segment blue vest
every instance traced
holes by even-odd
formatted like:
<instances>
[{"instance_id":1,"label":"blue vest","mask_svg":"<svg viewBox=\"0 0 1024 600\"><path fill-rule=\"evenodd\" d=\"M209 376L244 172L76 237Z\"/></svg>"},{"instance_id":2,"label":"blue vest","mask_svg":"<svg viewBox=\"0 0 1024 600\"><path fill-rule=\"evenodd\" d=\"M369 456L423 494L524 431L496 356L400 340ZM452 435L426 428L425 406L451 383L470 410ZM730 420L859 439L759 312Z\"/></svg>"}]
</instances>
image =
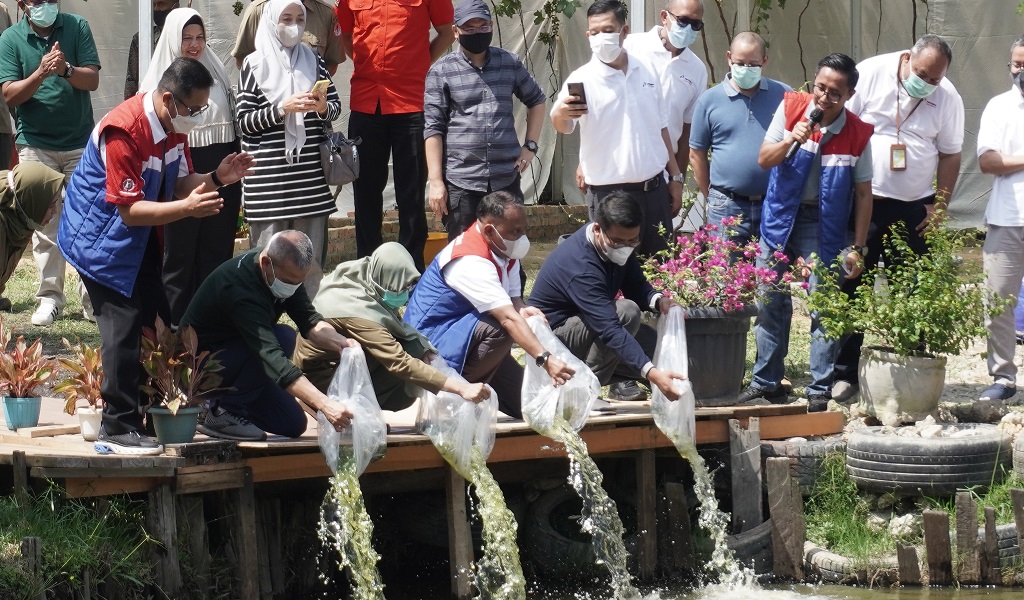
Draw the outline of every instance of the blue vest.
<instances>
[{"instance_id":1,"label":"blue vest","mask_svg":"<svg viewBox=\"0 0 1024 600\"><path fill-rule=\"evenodd\" d=\"M874 127L862 121L850 111L846 111L846 122L841 131L821 146L822 161L819 193L820 225L818 251L821 259L831 265L845 246L854 193L853 169L870 140ZM813 166L822 135L821 131L815 131L790 159L785 160L771 170L767 192L762 208L761 237L771 249L780 249L785 247L791 234L800 205L803 188ZM786 92L784 100L786 131L792 131L796 124L805 119L806 109L814 96L801 92Z\"/></svg>"},{"instance_id":2,"label":"blue vest","mask_svg":"<svg viewBox=\"0 0 1024 600\"><path fill-rule=\"evenodd\" d=\"M107 166L100 145L105 128L112 126L127 132L135 142L140 155L137 159L140 169L130 181L127 177L120 187L129 192L139 193L147 200L172 198L181 161L185 159L185 137L172 133L165 143L155 143L144 105L149 95L139 95L122 103L101 120L92 133L81 160L69 181L58 231L58 246L69 263L81 274L127 297L131 298L147 243L153 230L152 226L129 226L121 219L117 204L108 201ZM114 178L128 175L113 173ZM141 179L141 185L135 182L136 178ZM160 189L161 177L164 185Z\"/></svg>"}]
</instances>

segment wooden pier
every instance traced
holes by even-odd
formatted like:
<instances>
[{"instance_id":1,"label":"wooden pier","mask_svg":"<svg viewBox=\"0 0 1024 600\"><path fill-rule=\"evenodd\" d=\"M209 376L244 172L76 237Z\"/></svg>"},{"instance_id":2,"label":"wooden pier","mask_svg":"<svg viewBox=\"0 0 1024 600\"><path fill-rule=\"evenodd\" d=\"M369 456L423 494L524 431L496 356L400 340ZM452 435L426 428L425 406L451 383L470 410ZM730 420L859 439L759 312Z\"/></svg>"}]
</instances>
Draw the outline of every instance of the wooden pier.
<instances>
[{"instance_id":1,"label":"wooden pier","mask_svg":"<svg viewBox=\"0 0 1024 600\"><path fill-rule=\"evenodd\" d=\"M152 457L100 456L79 436L74 418L59 412L62 401L46 398L39 428L11 432L0 426L0 482L10 482L13 493L21 495L51 479L70 497L91 497L123 494L148 494L149 533L165 545L156 571L161 588L172 591L182 584L176 550L177 519L188 513L192 531L206 531L201 502L194 502L200 494L215 493L229 505L238 579L244 599L269 598L284 591L275 554L280 551L280 510L269 518L257 510L256 494L262 486L329 477L330 472L318 449L314 420L301 439L272 438L263 442L223 442L198 435L193 443L168 447L163 455ZM386 455L369 466L361 481L365 494L442 488L447 496L449 550L454 595L467 599L473 591L465 574L474 555L465 505L465 481L450 469L426 437L415 432L411 422L415 411L387 415L391 429ZM637 553L637 574L644 579L655 573L657 547L655 456L672 456L671 442L655 427L647 403L612 403L591 417L581 433L593 457L613 456L636 459L636 499L641 539ZM728 444L753 419L755 439L781 439L833 434L843 430L843 414L832 412L807 414L805 404L697 408L697 444ZM565 450L550 439L538 435L522 422L501 421L489 463L499 481L526 480L536 475L536 468L565 458ZM743 479L733 476L734 486L743 485ZM192 510L182 511L181 504L188 503Z\"/></svg>"}]
</instances>

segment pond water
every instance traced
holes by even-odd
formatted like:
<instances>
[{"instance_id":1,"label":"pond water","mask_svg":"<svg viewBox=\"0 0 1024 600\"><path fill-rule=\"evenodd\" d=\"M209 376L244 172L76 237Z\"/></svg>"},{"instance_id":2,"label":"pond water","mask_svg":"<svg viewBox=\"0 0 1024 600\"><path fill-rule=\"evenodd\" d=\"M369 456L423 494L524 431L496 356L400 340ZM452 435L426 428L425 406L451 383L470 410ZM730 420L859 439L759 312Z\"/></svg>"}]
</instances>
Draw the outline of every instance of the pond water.
<instances>
[{"instance_id":1,"label":"pond water","mask_svg":"<svg viewBox=\"0 0 1024 600\"><path fill-rule=\"evenodd\" d=\"M789 584L752 587L712 586L696 590L674 590L670 588L653 590L644 589L644 600L963 600L979 598L998 600L1024 599L1024 590L1009 588L969 588L959 589L943 588L939 589L921 588L873 589L832 585L795 585ZM530 597L540 600L607 600L599 591L592 594L582 591L552 596L542 591Z\"/></svg>"}]
</instances>

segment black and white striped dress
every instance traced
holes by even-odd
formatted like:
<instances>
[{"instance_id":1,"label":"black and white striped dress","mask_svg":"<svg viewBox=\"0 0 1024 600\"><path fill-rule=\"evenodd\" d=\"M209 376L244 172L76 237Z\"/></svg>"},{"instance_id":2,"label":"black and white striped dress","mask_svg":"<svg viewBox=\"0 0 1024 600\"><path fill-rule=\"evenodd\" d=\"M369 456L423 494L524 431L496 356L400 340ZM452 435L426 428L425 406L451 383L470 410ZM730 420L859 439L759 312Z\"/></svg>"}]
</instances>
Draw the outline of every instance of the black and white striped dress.
<instances>
[{"instance_id":1,"label":"black and white striped dress","mask_svg":"<svg viewBox=\"0 0 1024 600\"><path fill-rule=\"evenodd\" d=\"M237 115L242 135L242 149L252 154L255 159L252 175L243 178L243 207L246 219L253 222L317 217L334 213L336 206L323 174L318 146L324 139L324 122L330 123L339 116L341 107L340 100L333 82L328 89L326 118L322 120L316 112L305 113L306 140L293 164L286 162L284 124L261 90L247 61L240 72L240 88L237 100ZM318 60L318 80L331 79L322 60Z\"/></svg>"}]
</instances>

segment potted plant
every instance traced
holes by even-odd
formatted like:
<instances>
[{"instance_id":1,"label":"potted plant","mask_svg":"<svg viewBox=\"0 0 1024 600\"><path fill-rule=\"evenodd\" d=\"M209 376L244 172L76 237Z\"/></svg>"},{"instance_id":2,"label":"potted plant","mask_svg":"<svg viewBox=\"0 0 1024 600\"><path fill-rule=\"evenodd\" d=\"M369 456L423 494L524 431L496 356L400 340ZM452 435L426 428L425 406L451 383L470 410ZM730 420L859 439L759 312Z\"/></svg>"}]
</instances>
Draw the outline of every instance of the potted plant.
<instances>
[{"instance_id":1,"label":"potted plant","mask_svg":"<svg viewBox=\"0 0 1024 600\"><path fill-rule=\"evenodd\" d=\"M741 388L745 370L747 336L751 317L757 314L756 304L766 286L776 283L776 273L768 268L755 266L759 248L756 240L742 245L717 234L719 226L709 223L691 235L680 235L670 242L668 248L647 259L643 266L646 277L655 289L676 300L685 310L689 372L700 374L691 381L697 403L703 405L722 405L734 403ZM721 227L733 227L739 222L737 218L726 218ZM793 276L787 270L782 281L788 284Z\"/></svg>"},{"instance_id":2,"label":"potted plant","mask_svg":"<svg viewBox=\"0 0 1024 600\"><path fill-rule=\"evenodd\" d=\"M180 327L176 332L165 325L161 318L157 317L154 328L144 328L142 340L142 365L149 378L141 388L151 399L147 412L154 420L154 426L158 440L164 444L190 442L194 436L203 396L218 389L222 379L218 373L223 367L209 351L199 351L196 333L191 326Z\"/></svg>"},{"instance_id":3,"label":"potted plant","mask_svg":"<svg viewBox=\"0 0 1024 600\"><path fill-rule=\"evenodd\" d=\"M94 348L79 341L72 345L66 338L62 338L63 345L73 354L74 359L58 357L59 364L70 372L70 376L59 383L53 388L54 393L63 393L66 399L65 412L70 415L77 415L80 423L82 436L87 441L95 441L100 427L102 406L101 387L103 379L103 372L99 347ZM87 406L79 406L79 401L84 401Z\"/></svg>"},{"instance_id":4,"label":"potted plant","mask_svg":"<svg viewBox=\"0 0 1024 600\"><path fill-rule=\"evenodd\" d=\"M12 347L8 349L11 335L0 319L0 388L3 392L2 400L7 427L14 430L38 425L41 402L37 390L53 376L55 371L55 361L43 357L41 338L29 345L23 336L19 336Z\"/></svg>"},{"instance_id":5,"label":"potted plant","mask_svg":"<svg viewBox=\"0 0 1024 600\"><path fill-rule=\"evenodd\" d=\"M834 339L855 332L862 332L876 343L863 346L859 369L861 412L876 417L886 425L917 421L936 412L944 386L946 355L964 352L973 340L986 335L984 321L986 305L991 312L1003 311L1005 302L994 297L984 286L984 273L966 271L958 254L966 235L944 226L933 228L924 235L928 250L926 254L918 255L907 245L903 223L897 223L884 241L886 255L901 258L878 265L867 265L860 284L852 297L841 290L836 269L820 265L814 267L820 281L807 300L809 309L817 312L829 337Z\"/></svg>"}]
</instances>

